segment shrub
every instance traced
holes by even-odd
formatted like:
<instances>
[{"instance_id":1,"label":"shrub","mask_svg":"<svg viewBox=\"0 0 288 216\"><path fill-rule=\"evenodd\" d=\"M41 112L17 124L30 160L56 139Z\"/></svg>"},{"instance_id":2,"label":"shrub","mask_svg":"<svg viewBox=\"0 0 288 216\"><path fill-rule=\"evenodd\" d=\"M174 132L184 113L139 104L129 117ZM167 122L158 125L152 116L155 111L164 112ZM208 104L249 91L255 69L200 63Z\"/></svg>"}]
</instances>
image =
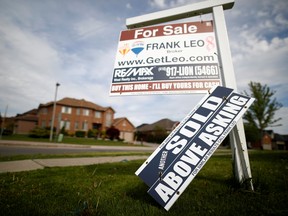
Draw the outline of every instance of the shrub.
<instances>
[{"instance_id":1,"label":"shrub","mask_svg":"<svg viewBox=\"0 0 288 216\"><path fill-rule=\"evenodd\" d=\"M84 131L76 131L75 134L76 137L85 137L86 136L86 132Z\"/></svg>"},{"instance_id":2,"label":"shrub","mask_svg":"<svg viewBox=\"0 0 288 216\"><path fill-rule=\"evenodd\" d=\"M49 138L50 134L50 130L48 130L48 128L35 127L34 129L30 131L29 136L29 137L36 138Z\"/></svg>"},{"instance_id":3,"label":"shrub","mask_svg":"<svg viewBox=\"0 0 288 216\"><path fill-rule=\"evenodd\" d=\"M106 132L106 134L110 140L119 139L120 131L116 128L112 126L113 127L108 128Z\"/></svg>"},{"instance_id":4,"label":"shrub","mask_svg":"<svg viewBox=\"0 0 288 216\"><path fill-rule=\"evenodd\" d=\"M89 129L87 135L89 138L96 138L98 135L98 130L96 129L91 129L93 130Z\"/></svg>"}]
</instances>

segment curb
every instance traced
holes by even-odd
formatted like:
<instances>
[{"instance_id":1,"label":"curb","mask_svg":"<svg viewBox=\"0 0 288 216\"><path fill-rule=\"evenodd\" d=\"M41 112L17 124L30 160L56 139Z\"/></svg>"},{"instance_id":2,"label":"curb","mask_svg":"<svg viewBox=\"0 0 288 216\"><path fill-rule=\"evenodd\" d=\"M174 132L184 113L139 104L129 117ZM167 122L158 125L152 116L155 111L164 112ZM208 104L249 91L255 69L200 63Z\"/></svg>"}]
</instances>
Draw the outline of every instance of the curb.
<instances>
[{"instance_id":1,"label":"curb","mask_svg":"<svg viewBox=\"0 0 288 216\"><path fill-rule=\"evenodd\" d=\"M70 144L57 144L59 143L37 142L22 141L6 140L0 140L0 145L7 145L24 146L30 146L47 147L67 147L84 148L91 148L91 146L90 145L86 145Z\"/></svg>"}]
</instances>

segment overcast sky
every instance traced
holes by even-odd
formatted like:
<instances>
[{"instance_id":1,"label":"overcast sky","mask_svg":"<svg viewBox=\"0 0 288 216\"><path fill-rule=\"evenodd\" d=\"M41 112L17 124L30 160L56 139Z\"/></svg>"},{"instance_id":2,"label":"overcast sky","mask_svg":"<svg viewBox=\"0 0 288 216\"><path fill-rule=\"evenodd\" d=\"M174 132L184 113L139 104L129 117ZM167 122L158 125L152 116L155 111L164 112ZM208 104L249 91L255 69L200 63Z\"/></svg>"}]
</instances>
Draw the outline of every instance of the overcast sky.
<instances>
[{"instance_id":1,"label":"overcast sky","mask_svg":"<svg viewBox=\"0 0 288 216\"><path fill-rule=\"evenodd\" d=\"M125 22L128 18L197 2L201 0L58 0L0 0L0 109L2 117L8 104L7 116L13 116L37 107L41 103L46 103L54 100L56 81L62 85L58 88L58 100L67 97L87 100L104 107L109 106L113 107L116 112L115 117L127 117L136 126L145 123L152 123L163 118L181 121L204 95L156 95L109 97L109 92L120 30L126 30ZM277 92L275 98L284 105L276 115L282 118L282 126L273 128L277 133L288 134L288 27L288 0L235 0L235 6L230 10L225 11L225 15L237 83L238 91L247 90L249 81L259 82L266 84ZM211 14L199 17L182 21L207 20L213 19Z\"/></svg>"}]
</instances>

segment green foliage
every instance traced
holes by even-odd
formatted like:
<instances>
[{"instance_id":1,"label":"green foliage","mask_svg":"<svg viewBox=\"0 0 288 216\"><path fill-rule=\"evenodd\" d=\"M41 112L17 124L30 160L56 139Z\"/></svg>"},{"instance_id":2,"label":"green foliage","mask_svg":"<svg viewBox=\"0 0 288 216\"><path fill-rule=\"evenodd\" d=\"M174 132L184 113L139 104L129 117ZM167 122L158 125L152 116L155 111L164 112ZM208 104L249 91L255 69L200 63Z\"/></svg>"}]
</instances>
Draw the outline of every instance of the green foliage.
<instances>
[{"instance_id":1,"label":"green foliage","mask_svg":"<svg viewBox=\"0 0 288 216\"><path fill-rule=\"evenodd\" d=\"M96 138L98 136L99 132L97 129L95 129L91 130L93 129L89 129L87 134L88 138Z\"/></svg>"},{"instance_id":2,"label":"green foliage","mask_svg":"<svg viewBox=\"0 0 288 216\"><path fill-rule=\"evenodd\" d=\"M49 138L50 134L50 132L49 128L35 127L34 129L30 131L29 136L29 137L36 138Z\"/></svg>"},{"instance_id":3,"label":"green foliage","mask_svg":"<svg viewBox=\"0 0 288 216\"><path fill-rule=\"evenodd\" d=\"M106 135L110 140L119 139L120 131L116 128L112 126L111 127L107 129L106 134Z\"/></svg>"},{"instance_id":4,"label":"green foliage","mask_svg":"<svg viewBox=\"0 0 288 216\"><path fill-rule=\"evenodd\" d=\"M85 137L86 136L86 132L84 131L76 131L75 134L76 137Z\"/></svg>"},{"instance_id":5,"label":"green foliage","mask_svg":"<svg viewBox=\"0 0 288 216\"><path fill-rule=\"evenodd\" d=\"M134 173L144 161L131 161L118 163L62 168L52 168L35 171L15 173L0 173L0 214L5 216L57 215L135 215L155 215L160 216L164 215L177 216L185 214L192 216L197 215L229 216L248 215L252 216L265 215L285 216L288 212L287 199L288 187L287 183L288 175L286 168L288 161L288 156L286 152L266 152L254 151L250 156L250 160L254 182L255 192L246 190L233 182L232 175L231 156L227 155L219 156L212 156L211 158L168 212L156 203L147 193L148 188Z\"/></svg>"},{"instance_id":6,"label":"green foliage","mask_svg":"<svg viewBox=\"0 0 288 216\"><path fill-rule=\"evenodd\" d=\"M245 123L247 124L244 124L245 130L245 134L247 141L253 142L257 142L257 141L261 140L261 134L258 128L254 127L253 125L249 124Z\"/></svg>"},{"instance_id":7,"label":"green foliage","mask_svg":"<svg viewBox=\"0 0 288 216\"><path fill-rule=\"evenodd\" d=\"M248 123L251 127L256 128L261 132L266 128L269 127L276 126L278 125L274 125L282 118L275 119L275 115L276 111L280 109L282 106L282 104L277 102L276 98L273 98L276 92L271 90L267 85L263 85L260 83L254 82L250 82L249 85L250 94L248 94L245 90L244 93L246 95L255 98L255 102L250 106L249 110L245 113L244 118Z\"/></svg>"}]
</instances>

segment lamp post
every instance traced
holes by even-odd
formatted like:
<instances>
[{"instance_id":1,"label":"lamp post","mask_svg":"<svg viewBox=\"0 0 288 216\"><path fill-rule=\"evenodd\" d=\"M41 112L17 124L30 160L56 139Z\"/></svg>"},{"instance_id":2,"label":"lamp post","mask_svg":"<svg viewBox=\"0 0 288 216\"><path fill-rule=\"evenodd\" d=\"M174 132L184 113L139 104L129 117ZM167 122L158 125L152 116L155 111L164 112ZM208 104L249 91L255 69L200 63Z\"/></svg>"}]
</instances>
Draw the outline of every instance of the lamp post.
<instances>
[{"instance_id":1,"label":"lamp post","mask_svg":"<svg viewBox=\"0 0 288 216\"><path fill-rule=\"evenodd\" d=\"M57 93L58 87L61 85L58 83L56 83L55 97L54 99L53 110L52 117L50 132L50 143L53 139L53 131L54 125L55 115L56 107Z\"/></svg>"}]
</instances>

